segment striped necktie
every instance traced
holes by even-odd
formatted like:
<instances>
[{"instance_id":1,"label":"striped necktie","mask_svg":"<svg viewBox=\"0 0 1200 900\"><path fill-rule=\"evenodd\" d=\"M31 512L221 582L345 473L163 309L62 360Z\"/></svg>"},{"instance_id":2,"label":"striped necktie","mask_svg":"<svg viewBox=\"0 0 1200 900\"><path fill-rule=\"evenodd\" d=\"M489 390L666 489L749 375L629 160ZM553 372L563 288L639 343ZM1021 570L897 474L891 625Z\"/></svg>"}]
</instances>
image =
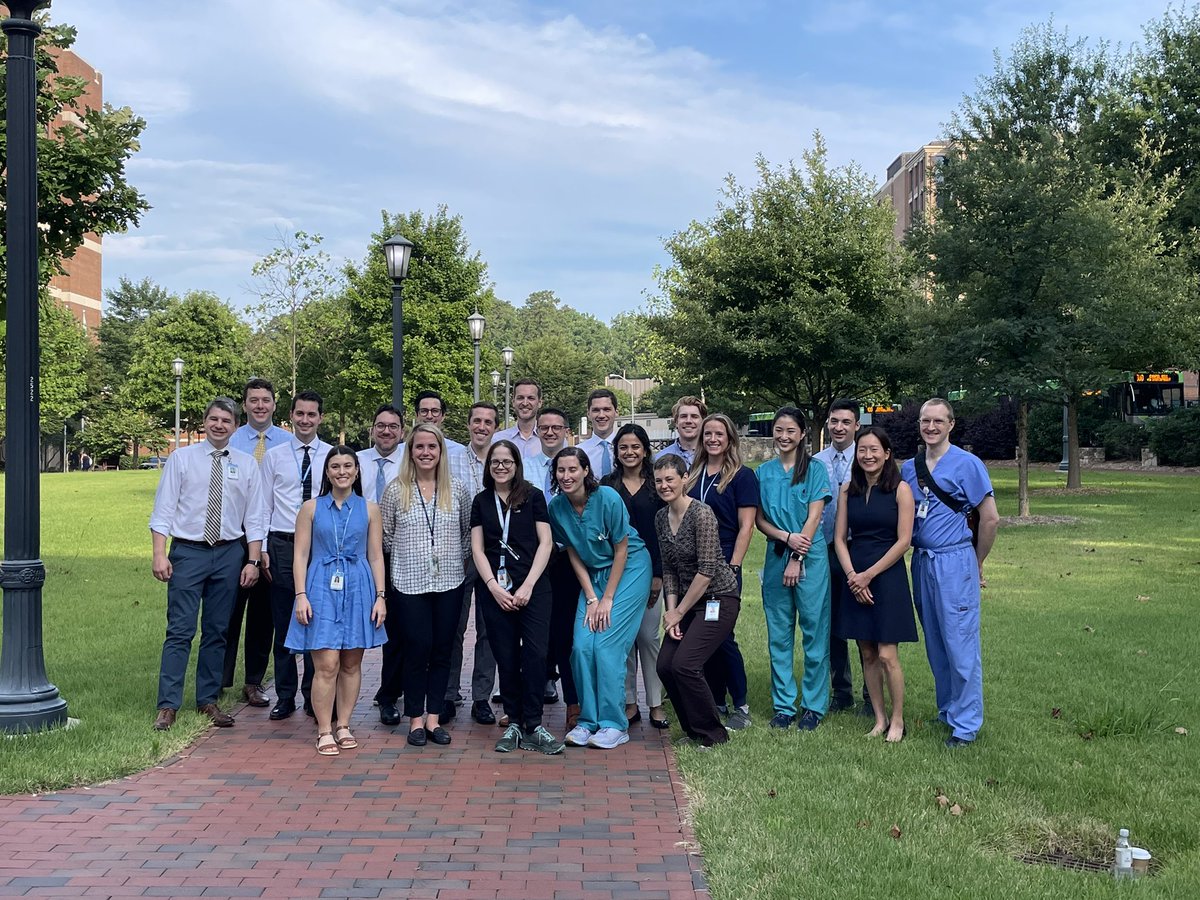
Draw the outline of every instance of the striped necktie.
<instances>
[{"instance_id":1,"label":"striped necktie","mask_svg":"<svg viewBox=\"0 0 1200 900\"><path fill-rule=\"evenodd\" d=\"M253 452L253 455L256 462L261 464L266 448L266 432L260 432L257 436L257 442Z\"/></svg>"},{"instance_id":2,"label":"striped necktie","mask_svg":"<svg viewBox=\"0 0 1200 900\"><path fill-rule=\"evenodd\" d=\"M835 454L834 463L834 471L835 477L839 486L845 482L847 474L847 460L846 462L844 451L839 451Z\"/></svg>"},{"instance_id":3,"label":"striped necktie","mask_svg":"<svg viewBox=\"0 0 1200 900\"><path fill-rule=\"evenodd\" d=\"M312 496L311 448L307 445L303 447L304 459L302 463L301 471L302 502L307 502Z\"/></svg>"},{"instance_id":4,"label":"striped necktie","mask_svg":"<svg viewBox=\"0 0 1200 900\"><path fill-rule=\"evenodd\" d=\"M224 468L222 462L223 457L228 455L228 450L213 450L211 454L212 460L204 533L204 540L210 546L215 545L220 539Z\"/></svg>"},{"instance_id":5,"label":"striped necktie","mask_svg":"<svg viewBox=\"0 0 1200 900\"><path fill-rule=\"evenodd\" d=\"M380 457L376 459L377 467L378 467L375 486L375 502L380 504L387 482L385 471L385 465L390 461L386 458Z\"/></svg>"}]
</instances>

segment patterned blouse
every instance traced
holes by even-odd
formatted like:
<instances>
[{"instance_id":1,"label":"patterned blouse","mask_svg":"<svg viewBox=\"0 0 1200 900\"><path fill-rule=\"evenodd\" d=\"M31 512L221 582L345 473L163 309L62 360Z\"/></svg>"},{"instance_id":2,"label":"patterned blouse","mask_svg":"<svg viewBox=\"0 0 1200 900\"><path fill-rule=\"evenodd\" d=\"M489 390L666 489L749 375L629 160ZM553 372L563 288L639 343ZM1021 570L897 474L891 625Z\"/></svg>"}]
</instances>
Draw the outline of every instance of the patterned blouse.
<instances>
[{"instance_id":1,"label":"patterned blouse","mask_svg":"<svg viewBox=\"0 0 1200 900\"><path fill-rule=\"evenodd\" d=\"M384 551L390 554L391 570L389 574L393 585L401 593L418 594L448 591L461 585L465 577L464 561L470 551L469 538L469 523L472 502L467 489L459 479L451 478L452 507L450 511L439 508L436 502L423 503L418 489L414 488L412 500L407 511L400 510L398 502L400 483L394 479L385 491L380 504ZM436 556L436 567L431 563Z\"/></svg>"},{"instance_id":2,"label":"patterned blouse","mask_svg":"<svg viewBox=\"0 0 1200 900\"><path fill-rule=\"evenodd\" d=\"M711 508L701 501L693 500L686 510L676 533L671 534L668 507L657 512L655 523L661 554L664 593L682 599L697 574L711 577L707 595L740 595L736 577L725 559L720 543L718 522Z\"/></svg>"}]
</instances>

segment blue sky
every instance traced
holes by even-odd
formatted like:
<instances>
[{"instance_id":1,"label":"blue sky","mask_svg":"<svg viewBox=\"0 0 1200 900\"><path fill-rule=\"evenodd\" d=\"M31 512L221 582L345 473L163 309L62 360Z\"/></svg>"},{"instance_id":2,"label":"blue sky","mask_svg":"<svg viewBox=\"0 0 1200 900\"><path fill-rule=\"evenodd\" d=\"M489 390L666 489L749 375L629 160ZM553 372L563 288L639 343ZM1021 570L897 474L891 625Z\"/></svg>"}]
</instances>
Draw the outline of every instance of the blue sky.
<instances>
[{"instance_id":1,"label":"blue sky","mask_svg":"<svg viewBox=\"0 0 1200 900\"><path fill-rule=\"evenodd\" d=\"M713 213L725 174L751 180L755 153L779 163L799 156L820 129L835 166L855 162L879 181L894 157L940 135L951 112L1026 26L1050 18L1073 35L1129 46L1168 4L1099 1L883 4L858 0L833 4L755 0L584 0L574 3L359 0L212 0L204 2L53 0L52 17L79 28L76 50L103 73L106 101L131 107L150 123L127 174L154 206L137 230L104 239L104 286L147 276L175 291L209 289L240 307L252 302L250 267L284 232L317 232L334 258L361 259L383 209L398 213L444 205L463 218L468 240L487 262L497 295L518 305L532 291L546 289L601 319L643 307L655 266L667 262L661 239Z\"/></svg>"}]
</instances>

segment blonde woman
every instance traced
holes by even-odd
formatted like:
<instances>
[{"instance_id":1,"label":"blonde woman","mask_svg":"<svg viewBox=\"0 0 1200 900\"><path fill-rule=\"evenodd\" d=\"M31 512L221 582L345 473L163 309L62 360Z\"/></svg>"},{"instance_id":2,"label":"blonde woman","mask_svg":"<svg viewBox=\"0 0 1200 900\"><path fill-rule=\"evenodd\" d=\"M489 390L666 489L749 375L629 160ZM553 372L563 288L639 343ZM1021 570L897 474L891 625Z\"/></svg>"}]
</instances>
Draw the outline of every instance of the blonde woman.
<instances>
[{"instance_id":1,"label":"blonde woman","mask_svg":"<svg viewBox=\"0 0 1200 900\"><path fill-rule=\"evenodd\" d=\"M737 578L739 594L742 586L741 566L750 544L759 504L758 480L754 472L742 464L737 428L726 414L714 413L704 418L701 428L701 441L689 474L689 495L712 508L717 520L722 554ZM748 688L744 661L732 631L706 665L705 674L719 710L728 717L725 723L729 729L738 730L749 726ZM726 706L726 693L732 699L732 709Z\"/></svg>"},{"instance_id":2,"label":"blonde woman","mask_svg":"<svg viewBox=\"0 0 1200 900\"><path fill-rule=\"evenodd\" d=\"M384 550L390 554L392 583L398 594L404 634L404 713L410 718L409 745L424 746L430 740L439 745L449 744L452 738L440 722L454 636L461 608L462 587L465 577L464 559L469 551L470 494L464 484L451 478L445 440L438 426L423 422L413 429L405 449L398 476L386 488L381 503Z\"/></svg>"}]
</instances>

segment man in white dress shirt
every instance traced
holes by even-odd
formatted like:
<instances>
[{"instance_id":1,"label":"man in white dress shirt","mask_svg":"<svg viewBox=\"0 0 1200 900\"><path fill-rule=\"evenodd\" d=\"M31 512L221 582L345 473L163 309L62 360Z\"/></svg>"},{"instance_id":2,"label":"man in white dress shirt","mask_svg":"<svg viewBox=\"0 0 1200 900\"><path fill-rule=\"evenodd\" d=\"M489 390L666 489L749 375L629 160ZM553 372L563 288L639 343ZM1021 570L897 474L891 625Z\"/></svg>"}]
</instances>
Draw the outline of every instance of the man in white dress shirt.
<instances>
[{"instance_id":1,"label":"man in white dress shirt","mask_svg":"<svg viewBox=\"0 0 1200 900\"><path fill-rule=\"evenodd\" d=\"M265 525L259 472L253 456L228 446L237 424L237 405L229 398L216 398L206 409L204 419L206 440L177 450L167 458L156 494L150 522L154 577L167 584L167 628L161 658L155 730L167 730L173 725L182 702L185 671L199 616L201 632L196 671L196 701L198 710L219 727L231 727L235 721L217 706L225 647L225 635L238 587L249 588L258 579ZM243 538L248 549L248 560L243 550Z\"/></svg>"},{"instance_id":2,"label":"man in white dress shirt","mask_svg":"<svg viewBox=\"0 0 1200 900\"><path fill-rule=\"evenodd\" d=\"M448 454L452 458L456 452L463 449L465 445L453 440L445 434L444 422L447 410L447 405L439 393L435 391L424 391L418 394L415 407L416 419L418 424L423 423L433 424L443 431Z\"/></svg>"},{"instance_id":3,"label":"man in white dress shirt","mask_svg":"<svg viewBox=\"0 0 1200 900\"><path fill-rule=\"evenodd\" d=\"M317 430L322 420L323 400L316 391L306 390L297 393L292 401L290 417L294 435L288 442L267 452L262 467L264 504L269 533L264 558L272 581L271 594L274 623L274 660L276 703L269 714L272 720L286 719L295 712L298 674L294 655L284 644L293 613L296 589L293 582L294 535L298 511L303 502L319 494L325 461L331 446L318 437ZM301 689L306 712L310 710L309 696L313 672L310 655L305 653L305 669Z\"/></svg>"},{"instance_id":4,"label":"man in white dress shirt","mask_svg":"<svg viewBox=\"0 0 1200 900\"><path fill-rule=\"evenodd\" d=\"M393 405L385 404L378 409L374 417L372 429L373 446L358 453L364 498L379 503L387 485L398 475L404 448L404 430L402 414ZM387 640L382 649L382 664L380 686L375 695L381 723L388 726L398 725L402 718L396 703L402 692L403 666L400 601L388 577L385 597L388 615L385 621ZM385 572L391 572L390 557L385 562Z\"/></svg>"},{"instance_id":5,"label":"man in white dress shirt","mask_svg":"<svg viewBox=\"0 0 1200 900\"><path fill-rule=\"evenodd\" d=\"M831 444L813 456L826 466L833 499L825 505L821 524L829 555L831 596L830 660L832 697L829 710L834 712L854 707L853 680L847 641L835 637L841 593L846 578L834 549L834 528L841 486L849 480L856 447L855 436L859 427L859 405L852 400L838 399L831 404L826 424ZM870 700L864 680L863 695L865 713L870 714Z\"/></svg>"},{"instance_id":6,"label":"man in white dress shirt","mask_svg":"<svg viewBox=\"0 0 1200 900\"><path fill-rule=\"evenodd\" d=\"M263 689L267 666L270 660L274 627L270 598L270 583L260 572L260 577L251 588L239 590L227 630L222 682L223 689L233 686L243 619L245 623L243 699L253 707L265 707L271 704ZM251 378L244 387L242 403L247 422L236 430L230 439L230 446L250 454L260 466L267 451L290 440L290 433L274 424L273 418L276 410L276 393L271 381L261 378Z\"/></svg>"},{"instance_id":7,"label":"man in white dress shirt","mask_svg":"<svg viewBox=\"0 0 1200 900\"><path fill-rule=\"evenodd\" d=\"M493 443L502 439L506 439L514 443L520 450L523 460L538 455L541 451L541 444L538 438L536 426L537 419L542 400L540 384L532 378L522 378L513 385L513 405L516 416L516 424L509 428L497 432L493 437Z\"/></svg>"},{"instance_id":8,"label":"man in white dress shirt","mask_svg":"<svg viewBox=\"0 0 1200 900\"><path fill-rule=\"evenodd\" d=\"M701 398L691 395L687 395L679 398L673 406L672 417L677 439L654 456L656 460L672 454L680 456L690 470L699 443L703 419L708 415L707 406Z\"/></svg>"},{"instance_id":9,"label":"man in white dress shirt","mask_svg":"<svg viewBox=\"0 0 1200 900\"><path fill-rule=\"evenodd\" d=\"M587 400L587 414L593 433L577 445L587 453L592 467L592 473L598 482L614 470L613 437L617 416L617 402L615 393L607 388L599 388L590 393Z\"/></svg>"}]
</instances>

